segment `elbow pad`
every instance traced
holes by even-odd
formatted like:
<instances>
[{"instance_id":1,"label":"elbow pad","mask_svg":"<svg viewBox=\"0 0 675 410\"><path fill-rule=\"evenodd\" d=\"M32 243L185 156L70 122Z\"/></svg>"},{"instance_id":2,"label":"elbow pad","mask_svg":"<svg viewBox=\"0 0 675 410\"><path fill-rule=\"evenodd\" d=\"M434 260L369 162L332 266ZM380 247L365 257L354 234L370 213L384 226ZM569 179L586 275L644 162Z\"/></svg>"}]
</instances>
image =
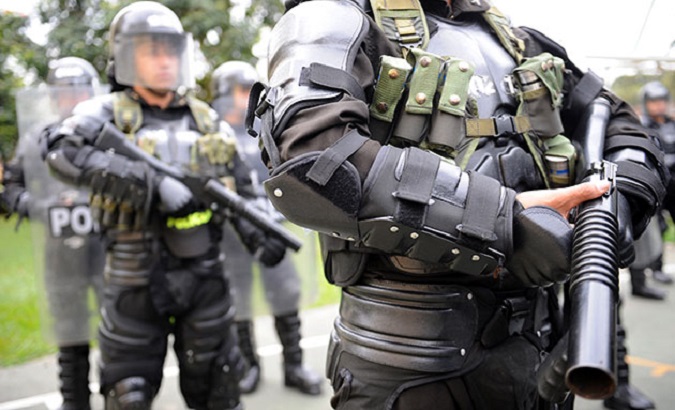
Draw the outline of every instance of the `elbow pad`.
<instances>
[{"instance_id":1,"label":"elbow pad","mask_svg":"<svg viewBox=\"0 0 675 410\"><path fill-rule=\"evenodd\" d=\"M472 274L488 273L512 252L512 223L515 192L502 187L497 181L480 175L463 173L458 167L442 161L437 155L415 148L402 149L386 145L379 152L362 189L358 173L354 166L345 160L335 160L330 148L322 153L310 153L284 163L265 184L266 190L275 207L292 222L354 243L359 247L371 248L391 254L405 256L429 262L451 263L457 271Z\"/></svg>"},{"instance_id":2,"label":"elbow pad","mask_svg":"<svg viewBox=\"0 0 675 410\"><path fill-rule=\"evenodd\" d=\"M617 186L619 190L627 199L632 213L633 237L639 237L646 227L650 218L662 204L666 191L666 182L669 173L663 164L663 153L650 139L621 135L617 135L609 138L605 150L605 159L617 163Z\"/></svg>"}]
</instances>

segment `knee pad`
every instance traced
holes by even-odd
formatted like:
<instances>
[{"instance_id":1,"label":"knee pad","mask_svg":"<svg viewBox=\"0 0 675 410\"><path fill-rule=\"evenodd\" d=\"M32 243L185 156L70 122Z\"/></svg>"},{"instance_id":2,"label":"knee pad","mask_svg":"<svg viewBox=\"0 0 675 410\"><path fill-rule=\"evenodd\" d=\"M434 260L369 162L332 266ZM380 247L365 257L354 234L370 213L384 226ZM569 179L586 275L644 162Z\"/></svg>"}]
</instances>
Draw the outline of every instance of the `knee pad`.
<instances>
[{"instance_id":1,"label":"knee pad","mask_svg":"<svg viewBox=\"0 0 675 410\"><path fill-rule=\"evenodd\" d=\"M151 405L158 388L151 385L146 379L139 377L133 377L120 380L105 392L105 410L150 410Z\"/></svg>"}]
</instances>

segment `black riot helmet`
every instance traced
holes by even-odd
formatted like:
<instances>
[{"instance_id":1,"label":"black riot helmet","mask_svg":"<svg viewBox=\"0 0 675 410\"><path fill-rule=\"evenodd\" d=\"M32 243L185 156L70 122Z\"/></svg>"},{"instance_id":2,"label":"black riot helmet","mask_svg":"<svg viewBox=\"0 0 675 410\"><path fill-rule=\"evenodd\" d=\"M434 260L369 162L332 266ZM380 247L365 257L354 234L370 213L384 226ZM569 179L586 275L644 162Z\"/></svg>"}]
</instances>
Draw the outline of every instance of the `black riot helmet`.
<instances>
[{"instance_id":1,"label":"black riot helmet","mask_svg":"<svg viewBox=\"0 0 675 410\"><path fill-rule=\"evenodd\" d=\"M653 81L644 85L641 91L641 94L643 103L646 101L662 100L669 101L671 96L670 92L661 82L657 81Z\"/></svg>"},{"instance_id":2,"label":"black riot helmet","mask_svg":"<svg viewBox=\"0 0 675 410\"><path fill-rule=\"evenodd\" d=\"M243 61L228 61L216 68L212 74L210 85L211 85L211 94L214 99L230 96L235 86L239 85L245 88L251 88L255 82L257 82L259 77L257 72L252 65Z\"/></svg>"},{"instance_id":3,"label":"black riot helmet","mask_svg":"<svg viewBox=\"0 0 675 410\"><path fill-rule=\"evenodd\" d=\"M97 72L94 68L91 63L81 58L75 57L65 57L59 59L50 61L49 66L49 70L46 81L48 85L65 86L80 86L78 85L97 87L99 86L99 77Z\"/></svg>"},{"instance_id":4,"label":"black riot helmet","mask_svg":"<svg viewBox=\"0 0 675 410\"><path fill-rule=\"evenodd\" d=\"M233 126L243 122L248 94L251 88L259 78L258 73L252 65L243 61L229 61L222 64L212 72L210 87L213 100L212 105L221 118L229 114L235 114L236 119L230 118L228 122ZM235 89L240 89L243 95L235 95ZM246 98L246 101L237 101L236 99Z\"/></svg>"},{"instance_id":5,"label":"black riot helmet","mask_svg":"<svg viewBox=\"0 0 675 410\"><path fill-rule=\"evenodd\" d=\"M129 87L137 85L152 89L162 89L178 91L194 87L193 66L193 43L191 34L185 32L177 15L164 5L151 1L139 1L125 7L118 12L110 25L108 57L108 74L114 86L125 86ZM160 67L166 60L171 60L165 68ZM146 73L147 69L156 69L151 74ZM162 64L158 63L156 58L162 58Z\"/></svg>"}]
</instances>

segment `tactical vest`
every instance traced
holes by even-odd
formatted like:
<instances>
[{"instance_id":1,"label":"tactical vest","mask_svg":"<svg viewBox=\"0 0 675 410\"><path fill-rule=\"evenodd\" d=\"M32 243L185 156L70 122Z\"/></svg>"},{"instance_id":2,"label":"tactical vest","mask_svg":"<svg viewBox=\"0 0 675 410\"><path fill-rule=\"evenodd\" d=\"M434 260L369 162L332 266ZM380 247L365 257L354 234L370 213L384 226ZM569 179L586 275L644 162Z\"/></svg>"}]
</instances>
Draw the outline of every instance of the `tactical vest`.
<instances>
[{"instance_id":1,"label":"tactical vest","mask_svg":"<svg viewBox=\"0 0 675 410\"><path fill-rule=\"evenodd\" d=\"M525 46L523 41L515 36L507 18L495 6L482 13L483 20L488 24L504 49L516 63L509 79L509 88L517 103L516 115L501 115L481 119L475 100L468 91L475 68L471 62L455 57L442 56L426 51L430 42L429 27L419 0L371 0L374 18L389 40L399 45L403 57L382 56L370 110L372 136L382 143L403 146L412 145L431 150L451 159L462 168L466 168L482 138L494 138L520 134L547 188L565 186L574 182L575 150L569 139L562 135L563 128L559 112L562 101L563 74L565 69L563 60L548 53L529 58L524 57Z\"/></svg>"}]
</instances>

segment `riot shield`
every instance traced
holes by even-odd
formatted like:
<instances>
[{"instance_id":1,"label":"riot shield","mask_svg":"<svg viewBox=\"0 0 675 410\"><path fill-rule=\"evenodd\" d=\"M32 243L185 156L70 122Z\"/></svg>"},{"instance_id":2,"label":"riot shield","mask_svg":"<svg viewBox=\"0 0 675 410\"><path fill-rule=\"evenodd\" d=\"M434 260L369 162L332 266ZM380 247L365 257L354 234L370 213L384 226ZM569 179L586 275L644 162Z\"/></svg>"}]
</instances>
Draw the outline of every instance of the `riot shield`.
<instances>
[{"instance_id":1,"label":"riot shield","mask_svg":"<svg viewBox=\"0 0 675 410\"><path fill-rule=\"evenodd\" d=\"M52 176L43 160L39 141L40 135L46 127L67 117L77 102L87 99L106 90L83 86L47 86L20 90L16 96L19 137L17 156L22 165L27 189L30 195L29 216L36 271L41 287L41 323L45 335L60 346L83 344L90 340L95 323L91 319L96 317L97 307L94 296L100 294L104 261L104 249L88 207L88 193L82 189L61 183Z\"/></svg>"}]
</instances>

